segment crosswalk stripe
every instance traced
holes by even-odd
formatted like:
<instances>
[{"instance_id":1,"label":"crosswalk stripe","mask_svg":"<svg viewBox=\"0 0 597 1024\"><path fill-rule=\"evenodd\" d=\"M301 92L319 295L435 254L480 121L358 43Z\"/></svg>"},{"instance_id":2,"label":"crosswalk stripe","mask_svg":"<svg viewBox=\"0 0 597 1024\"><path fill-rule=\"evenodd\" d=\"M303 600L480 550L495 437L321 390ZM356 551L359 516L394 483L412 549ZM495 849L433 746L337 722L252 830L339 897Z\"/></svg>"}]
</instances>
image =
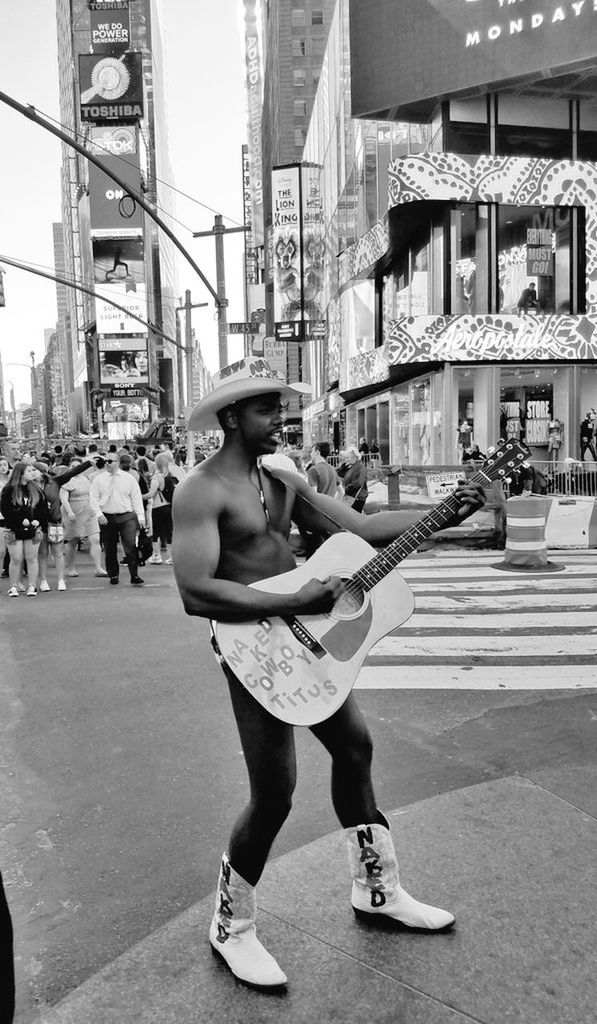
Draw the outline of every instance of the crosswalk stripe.
<instances>
[{"instance_id":1,"label":"crosswalk stripe","mask_svg":"<svg viewBox=\"0 0 597 1024\"><path fill-rule=\"evenodd\" d=\"M507 653L522 657L529 655L538 655L544 658L569 658L572 650L575 656L588 654L597 657L597 631L589 634L579 631L563 636L559 633L532 635L511 634L491 635L481 633L464 637L460 634L453 636L419 635L415 637L402 633L386 637L377 643L369 652L369 663L375 658L397 657L403 659L419 660L422 656L431 655L436 657L457 656L461 658L488 655L493 658Z\"/></svg>"},{"instance_id":2,"label":"crosswalk stripe","mask_svg":"<svg viewBox=\"0 0 597 1024\"><path fill-rule=\"evenodd\" d=\"M548 690L572 688L597 688L597 669L580 666L558 664L557 672L547 673L544 665L525 665L519 661L517 668L510 665L456 666L437 665L425 666L424 671L415 666L405 667L384 666L376 667L364 666L357 680L356 689L418 689L492 690L496 689L513 690Z\"/></svg>"},{"instance_id":3,"label":"crosswalk stripe","mask_svg":"<svg viewBox=\"0 0 597 1024\"><path fill-rule=\"evenodd\" d=\"M356 685L364 689L418 688L429 689L544 689L597 687L597 551L555 552L553 560L565 566L561 573L497 571L492 567L500 561L497 553L463 555L462 551L414 557L398 567L415 594L416 609L409 621L376 644L368 654Z\"/></svg>"},{"instance_id":4,"label":"crosswalk stripe","mask_svg":"<svg viewBox=\"0 0 597 1024\"><path fill-rule=\"evenodd\" d=\"M405 625L397 632L401 635L410 632L416 634L427 632L441 633L458 631L459 635L465 635L470 632L478 631L499 633L506 631L511 634L549 631L553 633L556 629L559 633L569 630L576 632L582 629L587 629L597 632L597 619L594 611L556 610L550 613L550 623L546 624L544 611L503 612L496 616L493 611L461 614L449 614L445 612L415 612Z\"/></svg>"}]
</instances>

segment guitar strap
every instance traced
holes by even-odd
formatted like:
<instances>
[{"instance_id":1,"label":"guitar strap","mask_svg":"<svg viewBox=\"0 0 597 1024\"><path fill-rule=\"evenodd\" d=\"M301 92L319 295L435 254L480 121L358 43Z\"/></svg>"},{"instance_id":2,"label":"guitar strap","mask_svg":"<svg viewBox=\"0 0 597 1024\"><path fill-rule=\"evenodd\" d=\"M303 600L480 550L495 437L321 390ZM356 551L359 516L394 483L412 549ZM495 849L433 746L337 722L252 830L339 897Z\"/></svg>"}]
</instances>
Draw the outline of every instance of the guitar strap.
<instances>
[{"instance_id":1,"label":"guitar strap","mask_svg":"<svg viewBox=\"0 0 597 1024\"><path fill-rule=\"evenodd\" d=\"M298 492L296 488L289 484L287 480L283 480L278 476L268 467L262 464L261 469L268 475L293 491L297 497L304 501L331 522L343 532L346 532L346 527L341 524L330 514L323 510L303 494ZM260 497L266 513L266 518L269 524L269 516L265 502L265 498L263 494L259 472L259 463L257 469L260 488Z\"/></svg>"}]
</instances>

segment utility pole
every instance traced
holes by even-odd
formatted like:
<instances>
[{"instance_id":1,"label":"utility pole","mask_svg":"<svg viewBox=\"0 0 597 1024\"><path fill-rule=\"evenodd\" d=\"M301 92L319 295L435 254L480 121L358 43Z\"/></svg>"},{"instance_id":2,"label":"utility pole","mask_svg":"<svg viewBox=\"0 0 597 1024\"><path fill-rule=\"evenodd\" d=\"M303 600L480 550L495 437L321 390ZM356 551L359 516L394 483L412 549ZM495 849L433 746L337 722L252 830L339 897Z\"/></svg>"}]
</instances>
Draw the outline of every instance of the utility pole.
<instances>
[{"instance_id":1,"label":"utility pole","mask_svg":"<svg viewBox=\"0 0 597 1024\"><path fill-rule=\"evenodd\" d=\"M178 311L185 310L185 343L184 347L186 356L186 378L187 400L187 421L190 417L193 404L193 357L191 309L205 307L209 303L200 303L192 304L191 299L191 292L187 289L185 293L185 301L184 305L176 307L177 318L177 331L181 330L178 324ZM187 428L187 464L190 468L194 462L194 433Z\"/></svg>"},{"instance_id":2,"label":"utility pole","mask_svg":"<svg viewBox=\"0 0 597 1024\"><path fill-rule=\"evenodd\" d=\"M179 415L184 415L185 400L184 385L183 352L184 348L182 344L180 322L177 312L175 318L176 337L177 345L176 351L177 363L177 375L178 397ZM183 308L180 305L177 309ZM183 301L179 299L179 302Z\"/></svg>"},{"instance_id":3,"label":"utility pole","mask_svg":"<svg viewBox=\"0 0 597 1024\"><path fill-rule=\"evenodd\" d=\"M244 226L225 228L220 214L215 214L213 230L193 233L193 238L213 236L215 240L216 262L216 276L218 331L219 369L228 365L228 348L227 315L226 311L229 304L226 297L225 278L224 245L224 235L233 233L246 232L249 228Z\"/></svg>"}]
</instances>

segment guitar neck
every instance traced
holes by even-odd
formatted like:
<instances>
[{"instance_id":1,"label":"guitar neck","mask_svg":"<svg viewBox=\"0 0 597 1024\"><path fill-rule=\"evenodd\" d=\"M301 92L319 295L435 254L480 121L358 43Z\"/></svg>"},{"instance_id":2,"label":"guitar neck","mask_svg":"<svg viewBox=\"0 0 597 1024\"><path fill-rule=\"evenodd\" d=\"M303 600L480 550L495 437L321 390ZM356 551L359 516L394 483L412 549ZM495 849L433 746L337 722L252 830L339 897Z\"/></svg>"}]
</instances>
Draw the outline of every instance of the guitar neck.
<instances>
[{"instance_id":1,"label":"guitar neck","mask_svg":"<svg viewBox=\"0 0 597 1024\"><path fill-rule=\"evenodd\" d=\"M422 542L447 525L453 518L461 505L452 493L410 527L398 538L357 571L352 578L364 590L370 590L395 568L401 561L416 550ZM481 471L477 471L468 482L484 485L491 482L491 478Z\"/></svg>"}]
</instances>

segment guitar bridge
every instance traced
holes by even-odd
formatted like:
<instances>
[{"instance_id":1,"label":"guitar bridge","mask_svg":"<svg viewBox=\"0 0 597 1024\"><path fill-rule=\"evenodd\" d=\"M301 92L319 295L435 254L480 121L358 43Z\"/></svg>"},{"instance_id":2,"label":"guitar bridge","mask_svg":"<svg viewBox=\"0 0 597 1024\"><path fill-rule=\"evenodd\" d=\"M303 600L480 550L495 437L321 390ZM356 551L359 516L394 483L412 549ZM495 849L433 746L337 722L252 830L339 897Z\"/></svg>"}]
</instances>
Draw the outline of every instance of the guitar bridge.
<instances>
[{"instance_id":1,"label":"guitar bridge","mask_svg":"<svg viewBox=\"0 0 597 1024\"><path fill-rule=\"evenodd\" d=\"M282 616L283 620L291 631L293 635L315 658L320 659L326 656L327 652L315 637L311 634L300 620L293 616Z\"/></svg>"}]
</instances>

